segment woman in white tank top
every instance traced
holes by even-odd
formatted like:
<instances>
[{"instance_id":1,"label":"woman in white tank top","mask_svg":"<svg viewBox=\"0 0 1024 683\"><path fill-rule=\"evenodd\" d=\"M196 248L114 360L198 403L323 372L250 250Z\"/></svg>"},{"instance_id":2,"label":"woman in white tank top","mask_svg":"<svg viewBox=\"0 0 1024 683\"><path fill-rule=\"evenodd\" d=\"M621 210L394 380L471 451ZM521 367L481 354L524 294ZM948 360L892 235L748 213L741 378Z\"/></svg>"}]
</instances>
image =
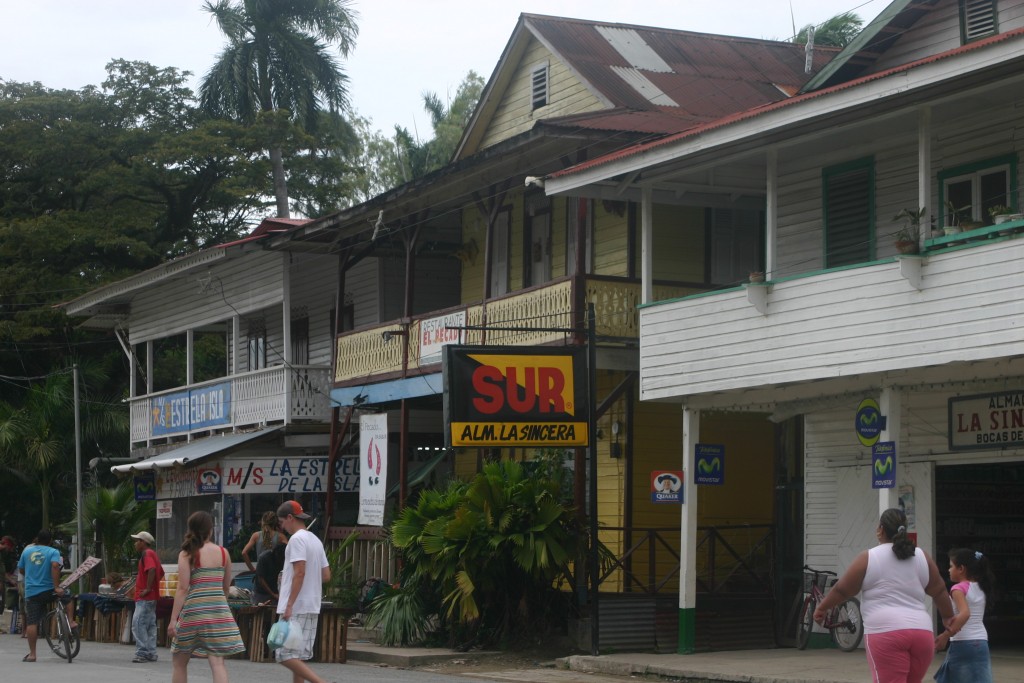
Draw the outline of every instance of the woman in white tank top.
<instances>
[{"instance_id":1,"label":"woman in white tank top","mask_svg":"<svg viewBox=\"0 0 1024 683\"><path fill-rule=\"evenodd\" d=\"M882 513L876 532L879 545L858 555L816 608L813 618L821 625L828 609L861 593L861 609L865 630L865 648L874 683L921 683L934 655L934 633L926 599L930 596L946 624L953 616L952 604L935 562L908 538L905 513L900 508L891 508Z\"/></svg>"}]
</instances>

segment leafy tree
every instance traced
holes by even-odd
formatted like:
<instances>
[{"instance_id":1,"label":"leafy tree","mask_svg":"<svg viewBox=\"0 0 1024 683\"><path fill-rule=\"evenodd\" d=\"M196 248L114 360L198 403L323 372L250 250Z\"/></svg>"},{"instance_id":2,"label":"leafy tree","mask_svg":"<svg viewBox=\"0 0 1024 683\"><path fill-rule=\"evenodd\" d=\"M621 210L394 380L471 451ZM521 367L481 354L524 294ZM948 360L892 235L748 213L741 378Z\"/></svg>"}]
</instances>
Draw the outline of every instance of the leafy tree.
<instances>
[{"instance_id":1,"label":"leafy tree","mask_svg":"<svg viewBox=\"0 0 1024 683\"><path fill-rule=\"evenodd\" d=\"M855 12L845 12L827 20L815 28L814 37L814 44L826 46L844 47L852 41L860 31L864 22ZM808 28L804 27L797 34L793 42L806 45Z\"/></svg>"},{"instance_id":2,"label":"leafy tree","mask_svg":"<svg viewBox=\"0 0 1024 683\"><path fill-rule=\"evenodd\" d=\"M511 461L489 463L470 483L452 483L446 491L423 491L416 505L404 509L392 527L392 542L404 551L405 571L401 592L388 594L374 603L374 611L387 611L389 599L411 602L408 593L415 590L428 596L423 605L438 605L455 639L475 638L478 645L511 640L542 631L536 618L543 609L558 600L560 594L552 587L568 576L567 564L575 557L581 533L570 508L561 502L558 481L529 476L521 464Z\"/></svg>"},{"instance_id":3,"label":"leafy tree","mask_svg":"<svg viewBox=\"0 0 1024 683\"><path fill-rule=\"evenodd\" d=\"M353 47L358 30L348 0L219 0L207 0L203 8L211 14L228 40L228 44L200 85L202 107L213 115L252 124L265 112L285 112L308 133L317 133L324 110L337 117L346 104L346 77L328 46L334 44L342 56L347 56ZM268 140L278 217L290 216L283 150L286 140L279 136Z\"/></svg>"}]
</instances>

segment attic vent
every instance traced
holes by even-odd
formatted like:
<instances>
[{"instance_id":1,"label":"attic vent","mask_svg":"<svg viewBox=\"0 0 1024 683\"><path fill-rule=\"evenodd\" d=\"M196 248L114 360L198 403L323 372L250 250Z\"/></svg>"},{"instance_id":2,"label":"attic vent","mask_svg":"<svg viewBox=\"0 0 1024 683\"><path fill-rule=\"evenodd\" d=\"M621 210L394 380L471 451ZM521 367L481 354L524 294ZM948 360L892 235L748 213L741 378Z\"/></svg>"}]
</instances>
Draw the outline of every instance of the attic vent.
<instances>
[{"instance_id":1,"label":"attic vent","mask_svg":"<svg viewBox=\"0 0 1024 683\"><path fill-rule=\"evenodd\" d=\"M595 30L625 59L630 66L647 71L662 73L673 73L673 69L669 65L651 46L647 44L636 30L601 26L596 26Z\"/></svg>"},{"instance_id":2,"label":"attic vent","mask_svg":"<svg viewBox=\"0 0 1024 683\"><path fill-rule=\"evenodd\" d=\"M960 0L959 6L960 10L961 28L963 44L997 33L997 13L996 0Z\"/></svg>"},{"instance_id":3,"label":"attic vent","mask_svg":"<svg viewBox=\"0 0 1024 683\"><path fill-rule=\"evenodd\" d=\"M535 110L546 105L548 102L549 91L548 90L548 62L535 65L531 72L531 97L532 109Z\"/></svg>"}]
</instances>

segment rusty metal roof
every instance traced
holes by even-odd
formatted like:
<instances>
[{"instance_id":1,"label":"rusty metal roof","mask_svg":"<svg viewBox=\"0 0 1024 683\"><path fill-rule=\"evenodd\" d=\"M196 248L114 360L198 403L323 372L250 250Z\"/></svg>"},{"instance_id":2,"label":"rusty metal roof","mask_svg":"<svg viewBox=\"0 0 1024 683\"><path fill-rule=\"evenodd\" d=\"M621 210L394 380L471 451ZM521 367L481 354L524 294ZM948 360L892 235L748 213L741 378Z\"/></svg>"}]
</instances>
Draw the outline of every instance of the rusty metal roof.
<instances>
[{"instance_id":1,"label":"rusty metal roof","mask_svg":"<svg viewBox=\"0 0 1024 683\"><path fill-rule=\"evenodd\" d=\"M527 14L521 20L592 88L601 94L620 115L631 111L658 112L665 116L684 120L683 126L671 127L669 118L635 117L638 132L676 132L699 123L712 121L726 115L786 99L829 62L839 51L835 48L817 47L813 52L811 75L804 72L805 57L804 46L793 43ZM626 125L630 117L611 119L599 115L592 123L600 129L615 120L615 127Z\"/></svg>"}]
</instances>

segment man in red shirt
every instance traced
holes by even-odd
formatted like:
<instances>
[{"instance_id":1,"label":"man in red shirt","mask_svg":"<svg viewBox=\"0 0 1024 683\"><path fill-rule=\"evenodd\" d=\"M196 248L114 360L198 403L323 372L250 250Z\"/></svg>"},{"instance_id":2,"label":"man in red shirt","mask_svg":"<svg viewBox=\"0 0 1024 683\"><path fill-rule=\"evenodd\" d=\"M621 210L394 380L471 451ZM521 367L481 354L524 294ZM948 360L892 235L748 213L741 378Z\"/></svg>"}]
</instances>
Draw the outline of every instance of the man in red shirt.
<instances>
[{"instance_id":1,"label":"man in red shirt","mask_svg":"<svg viewBox=\"0 0 1024 683\"><path fill-rule=\"evenodd\" d=\"M145 530L138 533L131 535L135 549L140 555L135 592L135 610L132 622L132 630L137 646L133 663L155 662L158 658L156 650L156 601L159 595L159 584L164 575L163 569L158 556L154 550L155 538Z\"/></svg>"}]
</instances>

